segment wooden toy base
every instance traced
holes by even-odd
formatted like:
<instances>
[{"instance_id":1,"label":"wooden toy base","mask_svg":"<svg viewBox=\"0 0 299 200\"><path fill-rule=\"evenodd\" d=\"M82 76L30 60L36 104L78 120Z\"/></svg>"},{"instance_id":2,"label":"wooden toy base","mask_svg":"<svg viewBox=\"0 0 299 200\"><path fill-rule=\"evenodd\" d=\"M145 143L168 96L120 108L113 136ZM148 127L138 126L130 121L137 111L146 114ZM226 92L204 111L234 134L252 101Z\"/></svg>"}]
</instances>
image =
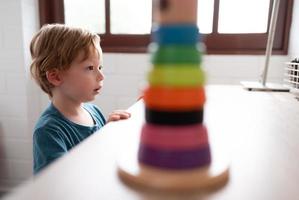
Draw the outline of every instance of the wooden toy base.
<instances>
[{"instance_id":1,"label":"wooden toy base","mask_svg":"<svg viewBox=\"0 0 299 200\"><path fill-rule=\"evenodd\" d=\"M127 147L126 154L121 156L118 163L118 173L121 179L126 183L130 185L141 186L151 189L166 191L188 191L201 190L199 191L212 190L218 188L224 185L228 181L229 173L229 168L228 163L226 159L228 157L223 157L223 153L218 149L218 151L213 151L213 145L212 148L212 161L210 165L206 167L187 170L171 170L153 167L139 163L137 157L138 147L133 145L133 147Z\"/></svg>"}]
</instances>

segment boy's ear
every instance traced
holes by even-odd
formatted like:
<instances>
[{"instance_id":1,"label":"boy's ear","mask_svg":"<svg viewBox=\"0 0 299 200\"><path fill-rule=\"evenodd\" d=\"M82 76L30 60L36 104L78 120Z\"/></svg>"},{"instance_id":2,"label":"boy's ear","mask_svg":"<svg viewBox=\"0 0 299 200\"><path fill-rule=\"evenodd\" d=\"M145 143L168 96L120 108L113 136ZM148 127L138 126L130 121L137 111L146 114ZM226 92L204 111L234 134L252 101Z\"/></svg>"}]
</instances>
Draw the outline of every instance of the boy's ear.
<instances>
[{"instance_id":1,"label":"boy's ear","mask_svg":"<svg viewBox=\"0 0 299 200\"><path fill-rule=\"evenodd\" d=\"M56 69L53 69L48 71L47 70L46 75L47 79L51 84L55 86L59 86L62 82L61 72L60 71Z\"/></svg>"}]
</instances>

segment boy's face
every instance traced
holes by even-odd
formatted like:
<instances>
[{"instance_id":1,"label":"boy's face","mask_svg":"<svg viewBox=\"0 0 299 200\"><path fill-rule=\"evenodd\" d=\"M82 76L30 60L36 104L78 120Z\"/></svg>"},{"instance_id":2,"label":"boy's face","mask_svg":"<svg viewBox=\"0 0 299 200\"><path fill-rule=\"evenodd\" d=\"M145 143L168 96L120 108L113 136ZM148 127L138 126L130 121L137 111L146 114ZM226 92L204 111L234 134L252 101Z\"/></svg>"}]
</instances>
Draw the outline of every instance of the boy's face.
<instances>
[{"instance_id":1,"label":"boy's face","mask_svg":"<svg viewBox=\"0 0 299 200\"><path fill-rule=\"evenodd\" d=\"M60 85L60 89L63 93L65 97L73 101L82 103L83 102L93 101L95 97L99 92L103 85L104 76L102 72L102 52L99 46L97 51L92 45L90 48L90 54L88 58L84 60L83 59L84 54L82 50L79 54L71 64L70 68L66 71L62 73L62 84Z\"/></svg>"}]
</instances>

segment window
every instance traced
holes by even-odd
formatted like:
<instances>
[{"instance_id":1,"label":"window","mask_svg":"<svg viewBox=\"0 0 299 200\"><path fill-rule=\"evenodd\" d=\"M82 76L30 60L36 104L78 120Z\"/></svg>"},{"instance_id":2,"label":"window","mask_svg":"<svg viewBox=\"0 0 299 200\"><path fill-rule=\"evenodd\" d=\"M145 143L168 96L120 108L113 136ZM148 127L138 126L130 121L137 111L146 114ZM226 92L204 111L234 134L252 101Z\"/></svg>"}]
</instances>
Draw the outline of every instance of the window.
<instances>
[{"instance_id":1,"label":"window","mask_svg":"<svg viewBox=\"0 0 299 200\"><path fill-rule=\"evenodd\" d=\"M105 52L146 52L148 44L150 43L150 33L152 18L152 0L50 0L39 0L40 16L41 24L50 23L63 23L85 27L97 32L101 35L102 40L101 44ZM266 46L271 12L273 5L273 0L198 0L198 24L206 45L208 54L264 54ZM273 47L273 54L287 54L289 34L292 12L293 0L281 0L279 10L275 36Z\"/></svg>"}]
</instances>

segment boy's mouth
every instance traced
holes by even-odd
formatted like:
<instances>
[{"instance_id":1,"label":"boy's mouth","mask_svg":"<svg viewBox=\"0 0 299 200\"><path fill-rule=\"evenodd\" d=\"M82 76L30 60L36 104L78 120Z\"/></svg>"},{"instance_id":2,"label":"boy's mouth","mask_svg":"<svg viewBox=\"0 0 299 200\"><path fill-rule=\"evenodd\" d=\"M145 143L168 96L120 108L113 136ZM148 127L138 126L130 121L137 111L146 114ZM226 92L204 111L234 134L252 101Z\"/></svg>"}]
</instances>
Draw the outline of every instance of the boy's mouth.
<instances>
[{"instance_id":1,"label":"boy's mouth","mask_svg":"<svg viewBox=\"0 0 299 200\"><path fill-rule=\"evenodd\" d=\"M93 90L96 92L98 92L101 88L102 87L99 87Z\"/></svg>"}]
</instances>

